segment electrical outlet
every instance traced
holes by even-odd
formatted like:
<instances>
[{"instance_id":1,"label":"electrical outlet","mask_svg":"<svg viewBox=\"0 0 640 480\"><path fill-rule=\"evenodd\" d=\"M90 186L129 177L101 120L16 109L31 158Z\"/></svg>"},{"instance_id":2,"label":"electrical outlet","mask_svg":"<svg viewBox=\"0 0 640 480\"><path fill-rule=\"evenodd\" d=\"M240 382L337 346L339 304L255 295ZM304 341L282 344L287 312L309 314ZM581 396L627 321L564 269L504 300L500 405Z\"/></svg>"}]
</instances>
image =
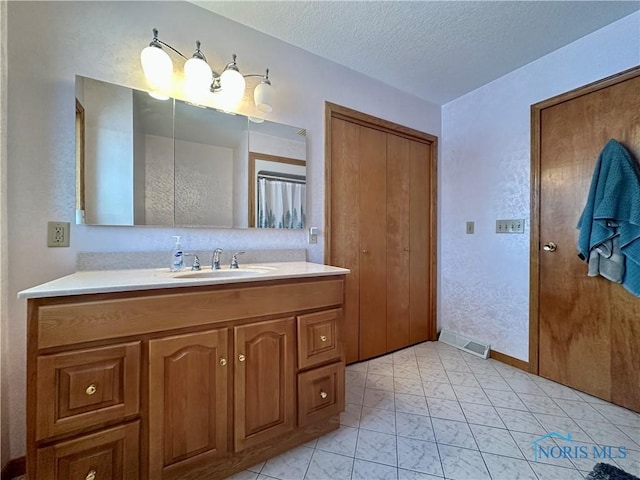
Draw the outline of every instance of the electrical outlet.
<instances>
[{"instance_id":1,"label":"electrical outlet","mask_svg":"<svg viewBox=\"0 0 640 480\"><path fill-rule=\"evenodd\" d=\"M524 233L524 227L525 219L509 219L505 220L496 220L496 233Z\"/></svg>"},{"instance_id":2,"label":"electrical outlet","mask_svg":"<svg viewBox=\"0 0 640 480\"><path fill-rule=\"evenodd\" d=\"M474 225L475 225L473 221L467 221L466 224L466 234L474 234Z\"/></svg>"},{"instance_id":3,"label":"electrical outlet","mask_svg":"<svg viewBox=\"0 0 640 480\"><path fill-rule=\"evenodd\" d=\"M48 222L47 229L47 243L48 247L69 247L70 223L68 222Z\"/></svg>"}]
</instances>

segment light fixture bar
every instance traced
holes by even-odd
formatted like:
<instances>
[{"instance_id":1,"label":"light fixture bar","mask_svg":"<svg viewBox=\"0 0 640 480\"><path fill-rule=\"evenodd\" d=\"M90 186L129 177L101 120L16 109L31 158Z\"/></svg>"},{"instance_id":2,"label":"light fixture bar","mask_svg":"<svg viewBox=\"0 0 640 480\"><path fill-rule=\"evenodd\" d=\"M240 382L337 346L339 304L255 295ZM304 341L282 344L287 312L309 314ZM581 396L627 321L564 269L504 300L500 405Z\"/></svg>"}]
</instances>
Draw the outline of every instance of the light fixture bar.
<instances>
[{"instance_id":1,"label":"light fixture bar","mask_svg":"<svg viewBox=\"0 0 640 480\"><path fill-rule=\"evenodd\" d=\"M254 89L254 100L257 108L264 112L272 112L271 100L272 94L268 68L265 75L259 74L250 74L244 75L240 72L236 62L236 54L232 54L232 61L227 64L221 74L212 69L200 48L201 44L199 40L196 41L196 49L190 59L174 47L158 38L158 30L153 28L153 39L141 55L141 60L146 78L152 86L166 88L171 86L172 67L170 59L166 53L161 51L163 46L171 50L185 60L184 72L185 78L184 87L187 91L187 95L202 98L208 92L220 95L219 99L224 99L224 103L233 106L242 99L246 86L245 78L259 78L263 81Z\"/></svg>"}]
</instances>

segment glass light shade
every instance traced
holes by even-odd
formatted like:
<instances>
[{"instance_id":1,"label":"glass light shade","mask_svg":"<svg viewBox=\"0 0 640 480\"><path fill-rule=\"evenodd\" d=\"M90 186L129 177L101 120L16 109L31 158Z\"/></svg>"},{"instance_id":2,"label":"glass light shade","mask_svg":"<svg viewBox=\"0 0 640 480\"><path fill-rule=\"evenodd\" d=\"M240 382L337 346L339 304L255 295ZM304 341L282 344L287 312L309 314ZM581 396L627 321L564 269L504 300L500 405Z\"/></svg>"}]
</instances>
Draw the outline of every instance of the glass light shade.
<instances>
[{"instance_id":1,"label":"glass light shade","mask_svg":"<svg viewBox=\"0 0 640 480\"><path fill-rule=\"evenodd\" d=\"M239 102L243 96L246 84L243 76L238 71L231 69L226 69L221 75L220 81L221 85L221 93L225 99L225 103L231 104L235 104Z\"/></svg>"},{"instance_id":2,"label":"glass light shade","mask_svg":"<svg viewBox=\"0 0 640 480\"><path fill-rule=\"evenodd\" d=\"M256 87L254 91L254 101L256 106L260 111L268 113L272 111L272 87L267 83L262 82Z\"/></svg>"},{"instance_id":3,"label":"glass light shade","mask_svg":"<svg viewBox=\"0 0 640 480\"><path fill-rule=\"evenodd\" d=\"M173 72L173 65L170 57L163 49L152 46L148 46L142 50L140 58L143 70L146 77L151 86L157 89L164 90L170 88L171 84L171 79Z\"/></svg>"},{"instance_id":4,"label":"glass light shade","mask_svg":"<svg viewBox=\"0 0 640 480\"><path fill-rule=\"evenodd\" d=\"M193 57L185 62L184 69L185 83L186 89L192 93L205 93L209 91L213 80L213 76L211 68L203 59Z\"/></svg>"}]
</instances>

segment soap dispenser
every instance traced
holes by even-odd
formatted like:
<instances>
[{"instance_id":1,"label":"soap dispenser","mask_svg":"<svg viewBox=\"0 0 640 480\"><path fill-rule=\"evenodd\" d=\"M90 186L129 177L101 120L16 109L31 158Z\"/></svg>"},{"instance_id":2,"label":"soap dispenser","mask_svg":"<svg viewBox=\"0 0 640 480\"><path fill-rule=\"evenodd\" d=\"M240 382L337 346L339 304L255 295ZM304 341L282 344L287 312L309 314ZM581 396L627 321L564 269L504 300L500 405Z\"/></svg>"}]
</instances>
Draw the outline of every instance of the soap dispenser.
<instances>
[{"instance_id":1,"label":"soap dispenser","mask_svg":"<svg viewBox=\"0 0 640 480\"><path fill-rule=\"evenodd\" d=\"M174 248L172 252L172 256L170 270L173 272L182 271L184 268L184 254L180 242L180 236L173 236L176 240Z\"/></svg>"}]
</instances>

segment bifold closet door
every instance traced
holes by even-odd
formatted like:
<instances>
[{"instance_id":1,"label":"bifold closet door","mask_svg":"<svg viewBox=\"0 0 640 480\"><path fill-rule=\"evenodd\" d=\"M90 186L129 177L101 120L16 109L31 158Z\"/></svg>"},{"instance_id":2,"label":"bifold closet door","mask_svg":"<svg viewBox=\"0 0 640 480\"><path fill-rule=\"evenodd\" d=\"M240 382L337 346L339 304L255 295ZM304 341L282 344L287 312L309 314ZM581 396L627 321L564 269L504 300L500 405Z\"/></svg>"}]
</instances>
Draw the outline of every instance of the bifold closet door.
<instances>
[{"instance_id":1,"label":"bifold closet door","mask_svg":"<svg viewBox=\"0 0 640 480\"><path fill-rule=\"evenodd\" d=\"M408 345L410 341L410 207L411 181L410 177L411 163L410 158L411 140L387 133L387 163L386 167L387 183L387 260L387 344L388 350L395 350Z\"/></svg>"},{"instance_id":2,"label":"bifold closet door","mask_svg":"<svg viewBox=\"0 0 640 480\"><path fill-rule=\"evenodd\" d=\"M423 142L410 141L409 146L410 182L409 214L409 241L410 263L408 272L409 276L409 340L406 344L413 344L430 339L430 326L431 306L435 303L434 290L430 280L430 269L435 263L435 258L430 258L430 252L435 252L430 235L430 225L436 221L431 216L431 195L433 180L431 176L431 147Z\"/></svg>"},{"instance_id":3,"label":"bifold closet door","mask_svg":"<svg viewBox=\"0 0 640 480\"><path fill-rule=\"evenodd\" d=\"M360 294L359 298L360 320L360 337L359 341L360 359L365 359L387 353L387 256L387 134L371 128L360 126L359 148L360 152L359 182L360 244Z\"/></svg>"},{"instance_id":4,"label":"bifold closet door","mask_svg":"<svg viewBox=\"0 0 640 480\"><path fill-rule=\"evenodd\" d=\"M428 339L429 293L429 227L430 221L429 189L430 179L429 175L430 153L428 145L389 133L387 139L387 351L393 351Z\"/></svg>"},{"instance_id":5,"label":"bifold closet door","mask_svg":"<svg viewBox=\"0 0 640 480\"><path fill-rule=\"evenodd\" d=\"M347 364L368 359L423 341L435 338L435 219L435 164L437 138L432 136L332 105L327 126L330 135L327 185L329 189L327 210L328 240L326 262L348 268L352 271L346 277L343 339Z\"/></svg>"},{"instance_id":6,"label":"bifold closet door","mask_svg":"<svg viewBox=\"0 0 640 480\"><path fill-rule=\"evenodd\" d=\"M360 304L359 300L360 278L360 218L359 214L360 196L359 184L360 156L360 125L335 118L331 121L331 154L332 158L331 183L332 201L330 239L331 251L330 264L351 269L350 274L345 276L345 295L343 331L345 343L345 357L348 364L359 360Z\"/></svg>"}]
</instances>

